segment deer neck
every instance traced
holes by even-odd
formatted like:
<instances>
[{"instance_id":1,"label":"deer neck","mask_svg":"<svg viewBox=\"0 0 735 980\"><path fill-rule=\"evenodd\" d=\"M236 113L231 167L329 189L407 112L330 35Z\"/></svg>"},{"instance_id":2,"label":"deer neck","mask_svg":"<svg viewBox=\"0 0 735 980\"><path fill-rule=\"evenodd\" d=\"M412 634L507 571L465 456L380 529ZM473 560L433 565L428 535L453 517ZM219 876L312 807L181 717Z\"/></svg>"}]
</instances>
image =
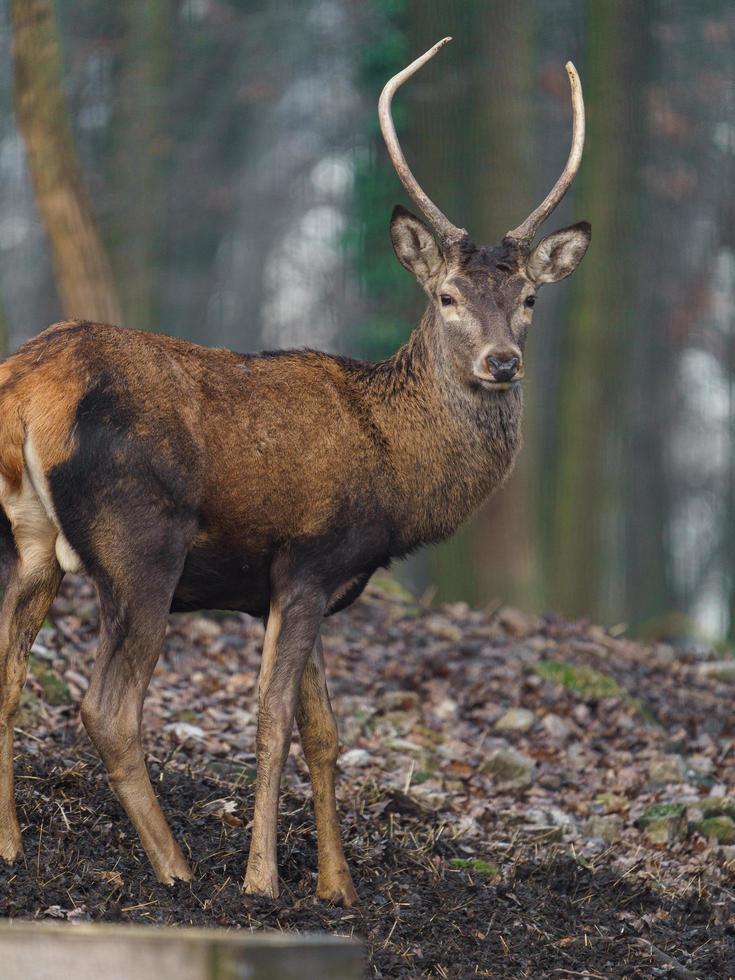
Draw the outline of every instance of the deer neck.
<instances>
[{"instance_id":1,"label":"deer neck","mask_svg":"<svg viewBox=\"0 0 735 980\"><path fill-rule=\"evenodd\" d=\"M374 414L386 438L392 465L393 496L398 514L399 550L409 550L419 544L449 536L510 473L521 442L522 394L518 385L499 393L469 386L454 367L433 308L429 307L405 346L391 358L375 367L370 382L377 389Z\"/></svg>"}]
</instances>

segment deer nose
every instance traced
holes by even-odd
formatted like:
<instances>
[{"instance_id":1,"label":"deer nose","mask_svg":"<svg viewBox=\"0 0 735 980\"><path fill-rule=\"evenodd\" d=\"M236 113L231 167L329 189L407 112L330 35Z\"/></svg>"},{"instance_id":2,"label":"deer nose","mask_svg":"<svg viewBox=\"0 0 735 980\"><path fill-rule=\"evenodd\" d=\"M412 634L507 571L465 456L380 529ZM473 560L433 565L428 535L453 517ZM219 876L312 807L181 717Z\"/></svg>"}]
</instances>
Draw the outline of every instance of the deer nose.
<instances>
[{"instance_id":1,"label":"deer nose","mask_svg":"<svg viewBox=\"0 0 735 980\"><path fill-rule=\"evenodd\" d=\"M518 371L520 360L518 356L510 354L500 353L496 355L488 355L486 359L489 370L496 382L509 382L514 378Z\"/></svg>"}]
</instances>

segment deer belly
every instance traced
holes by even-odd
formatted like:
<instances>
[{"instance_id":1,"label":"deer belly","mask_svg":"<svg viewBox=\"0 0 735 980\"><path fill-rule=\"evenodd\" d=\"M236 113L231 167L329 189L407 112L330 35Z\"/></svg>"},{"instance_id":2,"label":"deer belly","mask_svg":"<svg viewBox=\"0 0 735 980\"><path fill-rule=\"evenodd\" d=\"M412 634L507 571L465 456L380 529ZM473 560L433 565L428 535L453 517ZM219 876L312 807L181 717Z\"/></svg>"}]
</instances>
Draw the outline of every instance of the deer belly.
<instances>
[{"instance_id":1,"label":"deer belly","mask_svg":"<svg viewBox=\"0 0 735 980\"><path fill-rule=\"evenodd\" d=\"M172 611L180 611L211 608L240 610L256 616L267 614L270 598L270 554L249 553L229 547L224 543L199 543L195 542L187 556L182 573L173 598Z\"/></svg>"}]
</instances>

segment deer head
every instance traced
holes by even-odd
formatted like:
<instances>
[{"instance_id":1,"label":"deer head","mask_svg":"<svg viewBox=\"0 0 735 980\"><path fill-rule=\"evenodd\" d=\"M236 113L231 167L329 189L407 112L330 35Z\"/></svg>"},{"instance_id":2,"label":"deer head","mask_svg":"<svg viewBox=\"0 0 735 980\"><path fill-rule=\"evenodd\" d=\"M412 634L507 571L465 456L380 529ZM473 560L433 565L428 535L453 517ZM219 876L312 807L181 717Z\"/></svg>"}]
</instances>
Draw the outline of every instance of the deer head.
<instances>
[{"instance_id":1,"label":"deer head","mask_svg":"<svg viewBox=\"0 0 735 980\"><path fill-rule=\"evenodd\" d=\"M573 272L585 254L591 238L590 224L584 222L553 232L534 245L537 230L558 205L574 179L581 160L584 138L584 104L579 78L571 61L566 65L571 87L573 114L572 147L564 170L545 200L517 227L508 231L498 246L476 246L465 231L451 223L420 187L405 160L392 122L391 101L398 88L452 39L446 37L392 78L385 86L379 100L379 120L390 158L409 196L424 215L425 221L396 205L391 220L391 235L397 258L419 281L435 310L436 321L444 328L440 331L443 352L459 377L472 387L500 391L524 378L524 346L532 318L538 289L544 284L561 280Z\"/></svg>"}]
</instances>

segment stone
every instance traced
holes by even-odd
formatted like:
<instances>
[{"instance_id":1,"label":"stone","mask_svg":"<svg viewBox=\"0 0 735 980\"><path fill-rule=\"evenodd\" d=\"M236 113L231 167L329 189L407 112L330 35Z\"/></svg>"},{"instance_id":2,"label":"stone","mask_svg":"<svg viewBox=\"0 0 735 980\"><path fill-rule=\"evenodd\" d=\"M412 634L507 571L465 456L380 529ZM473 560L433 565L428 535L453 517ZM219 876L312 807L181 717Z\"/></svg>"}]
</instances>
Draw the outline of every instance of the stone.
<instances>
[{"instance_id":1,"label":"stone","mask_svg":"<svg viewBox=\"0 0 735 980\"><path fill-rule=\"evenodd\" d=\"M616 813L626 811L630 805L628 799L624 796L610 792L605 792L598 795L593 802L593 809L598 812L603 813Z\"/></svg>"},{"instance_id":2,"label":"stone","mask_svg":"<svg viewBox=\"0 0 735 980\"><path fill-rule=\"evenodd\" d=\"M607 843L611 843L619 839L622 835L624 824L623 820L618 814L608 814L606 815L593 815L586 822L584 826L584 831L587 838L597 838L601 839Z\"/></svg>"},{"instance_id":3,"label":"stone","mask_svg":"<svg viewBox=\"0 0 735 980\"><path fill-rule=\"evenodd\" d=\"M561 741L565 740L569 734L569 727L563 719L554 713L548 713L542 720L542 724L549 737L556 740Z\"/></svg>"},{"instance_id":4,"label":"stone","mask_svg":"<svg viewBox=\"0 0 735 980\"><path fill-rule=\"evenodd\" d=\"M513 731L523 733L528 732L534 724L535 720L535 714L529 710L521 708L511 708L504 713L498 720L495 727L500 730L507 731Z\"/></svg>"},{"instance_id":5,"label":"stone","mask_svg":"<svg viewBox=\"0 0 735 980\"><path fill-rule=\"evenodd\" d=\"M515 789L521 789L531 785L535 776L536 768L532 760L523 754L510 747L500 747L493 750L481 766L483 772L493 775L499 783Z\"/></svg>"},{"instance_id":6,"label":"stone","mask_svg":"<svg viewBox=\"0 0 735 980\"><path fill-rule=\"evenodd\" d=\"M688 831L688 822L685 804L673 803L675 804L655 804L646 808L637 821L649 842L655 844L671 844L686 838Z\"/></svg>"},{"instance_id":7,"label":"stone","mask_svg":"<svg viewBox=\"0 0 735 980\"><path fill-rule=\"evenodd\" d=\"M419 700L419 695L413 691L406 691L397 690L385 692L380 699L380 707L385 712L406 712L417 708Z\"/></svg>"},{"instance_id":8,"label":"stone","mask_svg":"<svg viewBox=\"0 0 735 980\"><path fill-rule=\"evenodd\" d=\"M694 825L694 829L708 839L713 840L720 844L730 845L735 844L735 821L730 817L726 815L721 815L706 818Z\"/></svg>"},{"instance_id":9,"label":"stone","mask_svg":"<svg viewBox=\"0 0 735 980\"><path fill-rule=\"evenodd\" d=\"M708 797L702 798L687 806L687 810L688 818L691 823L695 824L709 817L725 815L735 819L735 798L724 796L719 796L711 795Z\"/></svg>"},{"instance_id":10,"label":"stone","mask_svg":"<svg viewBox=\"0 0 735 980\"><path fill-rule=\"evenodd\" d=\"M533 624L531 619L524 613L513 607L502 607L497 614L497 621L504 629L508 633L513 636L521 637L526 635L533 631Z\"/></svg>"},{"instance_id":11,"label":"stone","mask_svg":"<svg viewBox=\"0 0 735 980\"><path fill-rule=\"evenodd\" d=\"M707 677L713 677L717 680L728 683L735 682L735 658L728 658L730 659L701 663L698 670Z\"/></svg>"},{"instance_id":12,"label":"stone","mask_svg":"<svg viewBox=\"0 0 735 980\"><path fill-rule=\"evenodd\" d=\"M70 692L68 685L47 663L43 663L32 655L29 659L29 668L34 679L40 686L43 692L43 701L52 706L58 706L69 703L71 699Z\"/></svg>"},{"instance_id":13,"label":"stone","mask_svg":"<svg viewBox=\"0 0 735 980\"><path fill-rule=\"evenodd\" d=\"M371 757L367 750L359 748L353 748L343 753L339 758L340 766L347 768L357 768L369 765Z\"/></svg>"},{"instance_id":14,"label":"stone","mask_svg":"<svg viewBox=\"0 0 735 980\"><path fill-rule=\"evenodd\" d=\"M677 754L660 754L650 759L648 766L648 774L651 784L664 785L680 783L685 780L686 770L683 758Z\"/></svg>"},{"instance_id":15,"label":"stone","mask_svg":"<svg viewBox=\"0 0 735 980\"><path fill-rule=\"evenodd\" d=\"M205 734L202 728L196 725L181 721L166 724L164 730L172 733L178 741L184 741L189 738L200 739L204 738Z\"/></svg>"},{"instance_id":16,"label":"stone","mask_svg":"<svg viewBox=\"0 0 735 980\"><path fill-rule=\"evenodd\" d=\"M707 777L711 776L714 770L714 762L710 757L700 754L694 754L686 757L686 765L687 775L690 771L697 776L702 777Z\"/></svg>"}]
</instances>

